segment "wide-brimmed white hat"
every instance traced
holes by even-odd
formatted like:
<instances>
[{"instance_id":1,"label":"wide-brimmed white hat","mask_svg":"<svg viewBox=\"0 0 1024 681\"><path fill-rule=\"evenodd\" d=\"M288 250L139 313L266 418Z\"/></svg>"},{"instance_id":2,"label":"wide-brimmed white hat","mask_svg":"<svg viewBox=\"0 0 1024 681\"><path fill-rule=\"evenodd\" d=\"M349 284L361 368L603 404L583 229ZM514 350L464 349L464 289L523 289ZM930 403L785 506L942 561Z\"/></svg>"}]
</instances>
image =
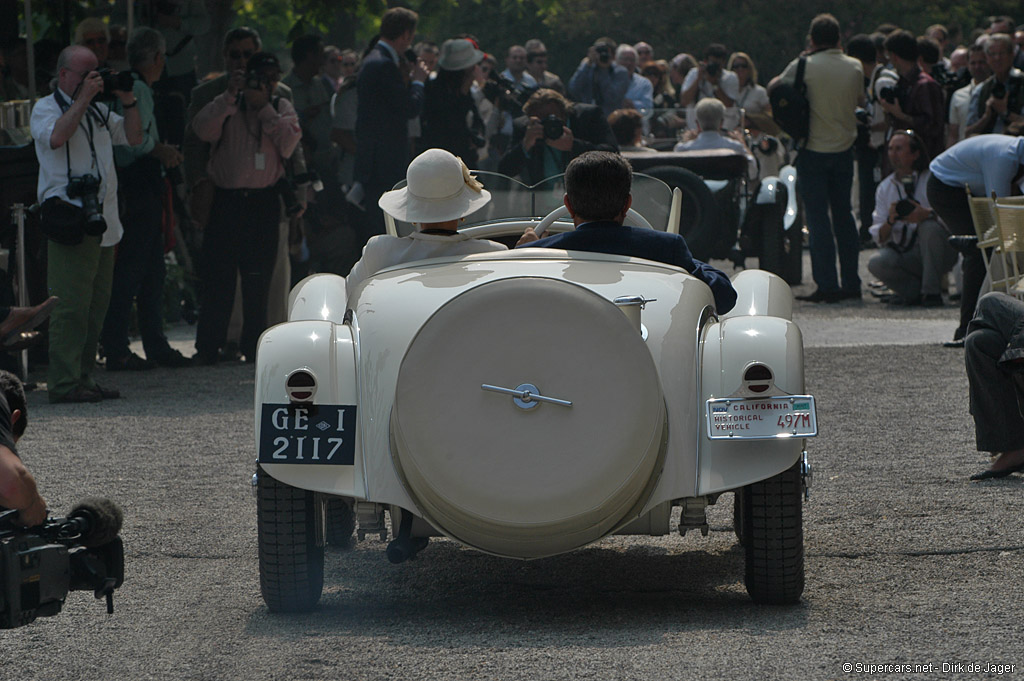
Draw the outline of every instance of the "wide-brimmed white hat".
<instances>
[{"instance_id":1,"label":"wide-brimmed white hat","mask_svg":"<svg viewBox=\"0 0 1024 681\"><path fill-rule=\"evenodd\" d=\"M398 220L419 223L438 223L462 218L478 210L490 201L491 195L470 173L465 164L457 157L444 149L428 149L414 159L407 169L407 187L384 193L377 203L381 209Z\"/></svg>"},{"instance_id":2,"label":"wide-brimmed white hat","mask_svg":"<svg viewBox=\"0 0 1024 681\"><path fill-rule=\"evenodd\" d=\"M468 39L451 39L444 42L441 47L438 63L440 68L449 71L458 71L466 69L479 63L484 57L484 53L480 50Z\"/></svg>"}]
</instances>

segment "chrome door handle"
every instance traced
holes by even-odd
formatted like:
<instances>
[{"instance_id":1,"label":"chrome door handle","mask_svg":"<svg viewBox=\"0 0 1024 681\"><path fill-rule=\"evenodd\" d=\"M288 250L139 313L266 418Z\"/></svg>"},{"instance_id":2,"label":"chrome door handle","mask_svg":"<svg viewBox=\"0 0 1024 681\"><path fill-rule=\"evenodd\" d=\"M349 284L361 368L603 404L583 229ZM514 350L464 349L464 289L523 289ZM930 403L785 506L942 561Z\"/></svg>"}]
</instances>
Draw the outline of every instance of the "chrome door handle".
<instances>
[{"instance_id":1,"label":"chrome door handle","mask_svg":"<svg viewBox=\"0 0 1024 681\"><path fill-rule=\"evenodd\" d=\"M533 408L540 402L546 402L571 407L573 403L571 401L548 397L538 394L538 390L536 386L531 384L522 384L513 389L487 384L482 384L481 387L484 390L513 396L515 404L521 408L528 409Z\"/></svg>"}]
</instances>

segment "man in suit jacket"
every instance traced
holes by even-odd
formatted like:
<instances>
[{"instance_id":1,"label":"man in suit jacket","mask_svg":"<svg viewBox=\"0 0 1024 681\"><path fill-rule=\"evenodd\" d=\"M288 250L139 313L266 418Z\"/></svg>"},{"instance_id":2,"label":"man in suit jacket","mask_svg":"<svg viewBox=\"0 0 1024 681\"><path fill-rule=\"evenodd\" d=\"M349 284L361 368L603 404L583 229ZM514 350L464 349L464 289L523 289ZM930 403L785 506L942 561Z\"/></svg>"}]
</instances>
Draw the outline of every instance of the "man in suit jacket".
<instances>
[{"instance_id":1,"label":"man in suit jacket","mask_svg":"<svg viewBox=\"0 0 1024 681\"><path fill-rule=\"evenodd\" d=\"M566 170L564 203L574 221L575 230L539 239L532 228L528 228L516 247L539 247L603 253L643 258L680 267L707 284L712 291L717 312L721 315L734 307L738 295L726 275L712 266L694 259L683 237L677 234L627 226L623 224L632 202L631 189L632 171L628 162L618 154L606 152L586 152L572 161Z\"/></svg>"},{"instance_id":2,"label":"man in suit jacket","mask_svg":"<svg viewBox=\"0 0 1024 681\"><path fill-rule=\"evenodd\" d=\"M532 95L524 106L525 115L515 120L511 146L499 163L499 172L511 176L519 175L525 183L534 184L565 171L570 161L586 151L618 151L616 139L600 107L588 104L571 103L555 90L541 89ZM544 134L544 121L551 116L562 121L562 135L556 138Z\"/></svg>"},{"instance_id":3,"label":"man in suit jacket","mask_svg":"<svg viewBox=\"0 0 1024 681\"><path fill-rule=\"evenodd\" d=\"M381 195L405 177L410 151L408 121L421 113L424 95L424 83L429 73L421 62L410 65L403 55L413 42L418 15L411 10L399 7L388 10L382 17L380 39L363 61L357 81L358 104L355 134L357 148L353 180L362 187L362 198L356 202L364 210L361 239L363 243L372 235L384 233L383 215L377 204Z\"/></svg>"}]
</instances>

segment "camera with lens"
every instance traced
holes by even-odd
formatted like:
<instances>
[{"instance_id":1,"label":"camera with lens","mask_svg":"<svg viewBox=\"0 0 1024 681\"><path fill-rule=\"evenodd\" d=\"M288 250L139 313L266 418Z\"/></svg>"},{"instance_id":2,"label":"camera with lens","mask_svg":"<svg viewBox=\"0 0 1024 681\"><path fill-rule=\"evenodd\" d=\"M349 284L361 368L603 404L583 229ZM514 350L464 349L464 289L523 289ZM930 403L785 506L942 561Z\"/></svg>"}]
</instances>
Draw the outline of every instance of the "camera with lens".
<instances>
[{"instance_id":1,"label":"camera with lens","mask_svg":"<svg viewBox=\"0 0 1024 681\"><path fill-rule=\"evenodd\" d=\"M996 82L992 87L990 94L993 98L997 99L1001 99L1007 97L1007 91L1005 83Z\"/></svg>"},{"instance_id":2,"label":"camera with lens","mask_svg":"<svg viewBox=\"0 0 1024 681\"><path fill-rule=\"evenodd\" d=\"M897 92L895 86L887 85L880 88L879 93L879 98L891 104L895 103L897 98Z\"/></svg>"},{"instance_id":3,"label":"camera with lens","mask_svg":"<svg viewBox=\"0 0 1024 681\"><path fill-rule=\"evenodd\" d=\"M611 59L611 47L606 43L598 43L595 47L595 51L597 55L599 63L604 64L610 63Z\"/></svg>"},{"instance_id":4,"label":"camera with lens","mask_svg":"<svg viewBox=\"0 0 1024 681\"><path fill-rule=\"evenodd\" d=\"M954 91L969 84L971 79L969 72L965 69L953 71L949 69L945 63L939 62L932 67L931 75L936 82L945 89L950 91Z\"/></svg>"},{"instance_id":5,"label":"camera with lens","mask_svg":"<svg viewBox=\"0 0 1024 681\"><path fill-rule=\"evenodd\" d=\"M537 89L516 83L512 80L504 77L495 71L491 71L485 84L483 90L486 98L492 101L496 100L500 109L514 116L518 116L522 114L523 105Z\"/></svg>"},{"instance_id":6,"label":"camera with lens","mask_svg":"<svg viewBox=\"0 0 1024 681\"><path fill-rule=\"evenodd\" d=\"M895 210L898 217L902 219L907 217L915 210L916 206L910 199L901 199L896 203Z\"/></svg>"},{"instance_id":7,"label":"camera with lens","mask_svg":"<svg viewBox=\"0 0 1024 681\"><path fill-rule=\"evenodd\" d=\"M712 78L718 77L722 70L722 66L717 62L706 62L705 65L705 71L708 76Z\"/></svg>"},{"instance_id":8,"label":"camera with lens","mask_svg":"<svg viewBox=\"0 0 1024 681\"><path fill-rule=\"evenodd\" d=\"M98 97L105 100L112 100L116 98L116 91L128 92L132 92L134 84L134 79L130 72L125 71L121 72L117 72L105 67L97 70L102 80L103 85L103 89Z\"/></svg>"},{"instance_id":9,"label":"camera with lens","mask_svg":"<svg viewBox=\"0 0 1024 681\"><path fill-rule=\"evenodd\" d=\"M93 591L96 598L106 598L108 614L113 612L112 593L123 584L124 576L124 557L122 540L118 537L123 517L120 508L108 499L87 499L77 505L66 518L52 518L37 527L23 528L14 524L19 511L11 510L0 512L0 629L11 629L29 624L37 618L58 615L69 591Z\"/></svg>"},{"instance_id":10,"label":"camera with lens","mask_svg":"<svg viewBox=\"0 0 1024 681\"><path fill-rule=\"evenodd\" d=\"M101 235L107 230L107 225L102 213L98 198L98 194L100 187L100 179L91 174L87 174L70 178L67 187L67 197L80 199L85 217L84 233L95 237Z\"/></svg>"},{"instance_id":11,"label":"camera with lens","mask_svg":"<svg viewBox=\"0 0 1024 681\"><path fill-rule=\"evenodd\" d=\"M249 70L245 76L245 89L264 89L269 85L270 81L266 74L259 70Z\"/></svg>"},{"instance_id":12,"label":"camera with lens","mask_svg":"<svg viewBox=\"0 0 1024 681\"><path fill-rule=\"evenodd\" d=\"M554 140L560 139L564 133L564 121L554 115L549 115L541 121L543 128L543 134L545 139Z\"/></svg>"}]
</instances>

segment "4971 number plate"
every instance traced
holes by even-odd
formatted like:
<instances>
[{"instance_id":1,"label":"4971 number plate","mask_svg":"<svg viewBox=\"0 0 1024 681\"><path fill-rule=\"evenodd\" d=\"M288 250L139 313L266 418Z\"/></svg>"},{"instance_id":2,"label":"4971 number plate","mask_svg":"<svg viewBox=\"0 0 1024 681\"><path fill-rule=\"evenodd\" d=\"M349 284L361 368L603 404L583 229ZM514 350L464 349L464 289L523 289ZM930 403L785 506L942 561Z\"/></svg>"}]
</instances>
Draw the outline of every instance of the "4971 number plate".
<instances>
[{"instance_id":1,"label":"4971 number plate","mask_svg":"<svg viewBox=\"0 0 1024 681\"><path fill-rule=\"evenodd\" d=\"M350 465L354 464L354 450L357 406L351 405L317 405L299 406L292 404L264 404L262 407L258 459L259 463Z\"/></svg>"},{"instance_id":2,"label":"4971 number plate","mask_svg":"<svg viewBox=\"0 0 1024 681\"><path fill-rule=\"evenodd\" d=\"M718 398L708 400L706 404L706 418L708 439L768 439L798 437L812 437L817 435L817 425L814 398L808 395L787 395L761 398Z\"/></svg>"}]
</instances>

